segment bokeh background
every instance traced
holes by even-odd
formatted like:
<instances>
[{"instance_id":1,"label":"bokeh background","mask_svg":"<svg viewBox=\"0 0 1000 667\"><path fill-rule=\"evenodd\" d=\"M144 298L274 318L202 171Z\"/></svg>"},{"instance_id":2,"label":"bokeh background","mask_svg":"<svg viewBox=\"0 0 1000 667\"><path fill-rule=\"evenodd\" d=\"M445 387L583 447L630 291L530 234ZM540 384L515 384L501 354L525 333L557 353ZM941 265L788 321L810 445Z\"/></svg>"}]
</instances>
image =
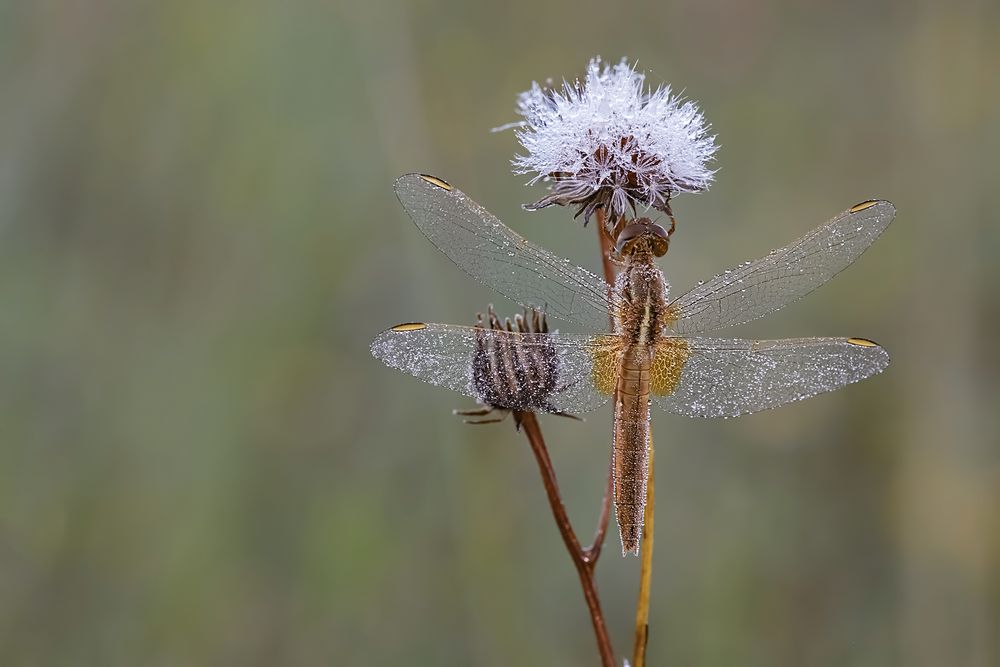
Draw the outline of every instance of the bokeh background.
<instances>
[{"instance_id":1,"label":"bokeh background","mask_svg":"<svg viewBox=\"0 0 1000 667\"><path fill-rule=\"evenodd\" d=\"M413 169L445 176L531 239L598 271L597 237L562 210L528 214L518 206L541 196L508 171L516 139L488 129L513 120L516 94L538 79L579 76L592 55L628 59L701 104L720 139L717 183L708 193L676 199L680 228L663 266L677 290L791 240L855 202L878 195L896 202L898 220L856 265L810 297L733 335L859 335L883 342L895 359L887 373L863 384L773 412L725 422L655 417L658 512L649 658L652 665L1000 665L1000 347L1000 239L997 158L1000 153L1000 4L988 2L650 2L618 7L602 2L171 2L5 2L0 5L0 665L577 665L598 664L577 580L554 527L527 444L511 425L466 428L449 411L472 402L389 370L370 358L367 344L377 331L404 320L468 323L491 300L507 313L513 305L465 278L422 238L394 200L393 177ZM584 422L542 419L567 503L582 538L593 531L611 442L607 409ZM639 563L620 558L613 528L597 576L616 651L629 655Z\"/></svg>"}]
</instances>

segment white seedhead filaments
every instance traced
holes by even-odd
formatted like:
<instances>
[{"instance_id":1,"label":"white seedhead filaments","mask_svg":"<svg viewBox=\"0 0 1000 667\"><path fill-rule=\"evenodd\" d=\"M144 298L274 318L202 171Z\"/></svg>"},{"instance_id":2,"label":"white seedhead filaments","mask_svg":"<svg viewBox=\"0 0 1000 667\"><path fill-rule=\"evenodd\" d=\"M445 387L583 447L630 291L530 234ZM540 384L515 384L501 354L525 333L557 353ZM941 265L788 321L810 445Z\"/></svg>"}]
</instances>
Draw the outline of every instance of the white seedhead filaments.
<instances>
[{"instance_id":1,"label":"white seedhead filaments","mask_svg":"<svg viewBox=\"0 0 1000 667\"><path fill-rule=\"evenodd\" d=\"M516 134L526 153L515 157L513 162L515 173L535 173L532 183L543 179L552 180L552 192L527 208L536 209L554 204L578 206L586 221L599 208L605 208L610 225L636 206L655 208L669 214L669 199L678 193L704 191L711 183L715 172L707 167L718 147L701 112L693 102L680 100L667 85L652 91L644 87L645 74L636 71L624 60L615 66L603 65L597 57L590 62L584 82L564 83L562 91L536 83L519 97L518 110L525 120Z\"/></svg>"}]
</instances>

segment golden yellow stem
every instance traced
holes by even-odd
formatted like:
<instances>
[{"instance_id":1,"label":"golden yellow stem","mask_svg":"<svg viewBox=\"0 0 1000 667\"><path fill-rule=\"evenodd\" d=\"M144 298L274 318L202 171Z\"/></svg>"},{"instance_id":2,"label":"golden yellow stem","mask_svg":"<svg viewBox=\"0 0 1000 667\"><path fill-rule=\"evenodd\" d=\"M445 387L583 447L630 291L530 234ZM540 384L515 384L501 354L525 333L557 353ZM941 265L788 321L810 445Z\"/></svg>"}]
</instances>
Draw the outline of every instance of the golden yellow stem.
<instances>
[{"instance_id":1,"label":"golden yellow stem","mask_svg":"<svg viewBox=\"0 0 1000 667\"><path fill-rule=\"evenodd\" d=\"M645 657L648 638L648 625L652 560L654 540L654 452L652 430L650 425L649 438L649 468L646 503L644 513L644 527L640 553L641 563L640 584L636 611L635 634L635 642L631 667L643 667L645 663Z\"/></svg>"}]
</instances>

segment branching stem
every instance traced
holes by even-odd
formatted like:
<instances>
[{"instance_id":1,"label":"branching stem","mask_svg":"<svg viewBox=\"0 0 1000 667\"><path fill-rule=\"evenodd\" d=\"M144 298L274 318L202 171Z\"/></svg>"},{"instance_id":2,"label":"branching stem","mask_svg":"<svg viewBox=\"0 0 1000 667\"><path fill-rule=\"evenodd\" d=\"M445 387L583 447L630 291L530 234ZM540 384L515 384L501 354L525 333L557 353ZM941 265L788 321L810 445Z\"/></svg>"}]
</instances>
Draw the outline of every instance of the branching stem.
<instances>
[{"instance_id":1,"label":"branching stem","mask_svg":"<svg viewBox=\"0 0 1000 667\"><path fill-rule=\"evenodd\" d=\"M603 667L615 667L614 655L596 588L594 574L594 570L600 550L600 540L587 549L582 548L571 524L560 494L554 470L535 413L523 412L515 415L528 439L539 467L550 506L562 539L577 571L591 618ZM604 532L607 522L604 510L596 537L603 538Z\"/></svg>"},{"instance_id":2,"label":"branching stem","mask_svg":"<svg viewBox=\"0 0 1000 667\"><path fill-rule=\"evenodd\" d=\"M582 547L570 521L561 497L554 469L536 415L530 412L515 412L515 419L527 437L538 465L549 504L562 539L577 572L591 619L603 667L615 667L614 654L597 592L594 573L606 535L611 513L611 501L613 493L613 466L609 463L607 480L597 527L591 545ZM644 518L644 537L641 548L641 574L636 616L635 644L633 652L633 667L643 667L648 636L649 587L652 567L653 529L653 466L652 435L650 431L650 450L648 494ZM612 255L612 240L605 227L604 210L598 209L597 214L597 225L604 276L610 287L615 284L615 270ZM613 313L609 313L610 326L614 325Z\"/></svg>"}]
</instances>

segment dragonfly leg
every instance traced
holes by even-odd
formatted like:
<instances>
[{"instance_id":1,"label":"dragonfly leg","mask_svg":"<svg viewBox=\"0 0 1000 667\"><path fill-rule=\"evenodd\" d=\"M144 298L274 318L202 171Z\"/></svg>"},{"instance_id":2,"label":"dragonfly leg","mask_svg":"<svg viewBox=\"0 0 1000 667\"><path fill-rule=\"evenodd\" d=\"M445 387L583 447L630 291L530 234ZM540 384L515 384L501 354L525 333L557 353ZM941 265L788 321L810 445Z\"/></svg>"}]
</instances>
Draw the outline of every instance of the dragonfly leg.
<instances>
[{"instance_id":1,"label":"dragonfly leg","mask_svg":"<svg viewBox=\"0 0 1000 667\"><path fill-rule=\"evenodd\" d=\"M485 406L479 409L461 410L453 410L453 414L465 417L484 417L481 419L463 419L463 423L476 425L483 424L498 423L504 421L507 415L508 411L495 408L491 406ZM490 414L499 413L499 416L487 418Z\"/></svg>"},{"instance_id":2,"label":"dragonfly leg","mask_svg":"<svg viewBox=\"0 0 1000 667\"><path fill-rule=\"evenodd\" d=\"M464 416L482 416L487 415L494 411L494 407L486 406L482 408L466 410L459 410L457 409L453 410L453 414Z\"/></svg>"},{"instance_id":3,"label":"dragonfly leg","mask_svg":"<svg viewBox=\"0 0 1000 667\"><path fill-rule=\"evenodd\" d=\"M546 403L545 408L546 413L583 422L584 418L580 417L564 411L558 410L550 404Z\"/></svg>"},{"instance_id":4,"label":"dragonfly leg","mask_svg":"<svg viewBox=\"0 0 1000 667\"><path fill-rule=\"evenodd\" d=\"M675 231L676 227L676 220L670 206L669 201L667 201L664 209L665 213L669 216L670 222L670 226L666 233L667 233L667 243L669 249L669 243L672 236Z\"/></svg>"}]
</instances>

